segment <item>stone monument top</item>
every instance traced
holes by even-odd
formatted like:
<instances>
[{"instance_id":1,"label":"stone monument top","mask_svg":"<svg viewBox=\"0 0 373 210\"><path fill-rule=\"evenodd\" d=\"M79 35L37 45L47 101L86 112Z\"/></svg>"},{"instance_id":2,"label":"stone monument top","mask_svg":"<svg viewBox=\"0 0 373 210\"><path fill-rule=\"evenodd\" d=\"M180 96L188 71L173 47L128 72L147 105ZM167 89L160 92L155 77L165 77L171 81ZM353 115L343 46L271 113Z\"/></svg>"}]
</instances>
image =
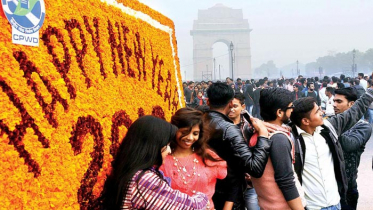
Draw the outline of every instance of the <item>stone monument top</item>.
<instances>
[{"instance_id":1,"label":"stone monument top","mask_svg":"<svg viewBox=\"0 0 373 210\"><path fill-rule=\"evenodd\" d=\"M243 18L243 13L242 9L233 9L222 4L217 4L212 7L205 10L198 10L198 19L194 21L193 30L204 29L202 30L211 29L233 29L250 30L248 20Z\"/></svg>"},{"instance_id":2,"label":"stone monument top","mask_svg":"<svg viewBox=\"0 0 373 210\"><path fill-rule=\"evenodd\" d=\"M190 33L193 37L193 51L194 73L194 80L204 80L221 79L220 76L226 77L227 76L234 78L240 77L246 79L251 78L251 63L250 40L250 33L251 31L248 20L243 18L243 9L234 9L221 4L217 4L207 9L198 10L198 19L194 20L193 27ZM227 45L229 56L230 65L229 66L229 75L222 75L218 74L216 64L214 61L213 52L213 45L218 42L221 42Z\"/></svg>"}]
</instances>

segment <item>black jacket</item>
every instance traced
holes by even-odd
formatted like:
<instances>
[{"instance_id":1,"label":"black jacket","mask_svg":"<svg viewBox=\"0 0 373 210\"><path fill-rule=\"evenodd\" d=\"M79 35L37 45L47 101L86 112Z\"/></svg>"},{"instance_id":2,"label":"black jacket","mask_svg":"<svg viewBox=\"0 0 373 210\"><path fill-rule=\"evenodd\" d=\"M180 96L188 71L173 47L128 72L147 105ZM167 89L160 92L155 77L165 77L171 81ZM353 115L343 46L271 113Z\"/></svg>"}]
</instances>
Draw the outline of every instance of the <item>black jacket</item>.
<instances>
[{"instance_id":1,"label":"black jacket","mask_svg":"<svg viewBox=\"0 0 373 210\"><path fill-rule=\"evenodd\" d=\"M254 99L254 92L252 84L247 84L244 94L245 98L245 104L246 106L250 106L254 104L253 97Z\"/></svg>"},{"instance_id":2,"label":"black jacket","mask_svg":"<svg viewBox=\"0 0 373 210\"><path fill-rule=\"evenodd\" d=\"M302 97L313 97L316 101L319 106L321 105L321 101L319 93L315 91L311 92L306 91L302 93Z\"/></svg>"},{"instance_id":3,"label":"black jacket","mask_svg":"<svg viewBox=\"0 0 373 210\"><path fill-rule=\"evenodd\" d=\"M347 178L348 180L348 190L352 191L357 189L357 181L356 183L357 177L358 169L360 162L360 158L363 152L364 152L365 146L369 139L372 133L372 126L368 123L363 120L361 120L357 123L350 129L344 133L339 137L344 154Z\"/></svg>"},{"instance_id":4,"label":"black jacket","mask_svg":"<svg viewBox=\"0 0 373 210\"><path fill-rule=\"evenodd\" d=\"M186 103L189 104L191 99L192 94L192 90L191 90L187 87L185 88L184 89L184 94Z\"/></svg>"},{"instance_id":5,"label":"black jacket","mask_svg":"<svg viewBox=\"0 0 373 210\"><path fill-rule=\"evenodd\" d=\"M253 96L254 103L255 105L259 105L260 95L260 93L263 88L260 87L256 89L253 94L254 98Z\"/></svg>"},{"instance_id":6,"label":"black jacket","mask_svg":"<svg viewBox=\"0 0 373 210\"><path fill-rule=\"evenodd\" d=\"M205 121L209 126L209 138L210 136L209 144L212 149L215 150L218 155L227 162L229 180L221 181L219 179L215 190L227 193L226 200L235 202L238 196L242 193L241 186L245 186L244 173L248 173L254 177L261 177L264 171L268 159L271 142L268 138L262 137L258 137L257 145L251 150L248 146L243 137L240 129L226 116L221 113L214 111L210 111L205 114Z\"/></svg>"},{"instance_id":7,"label":"black jacket","mask_svg":"<svg viewBox=\"0 0 373 210\"><path fill-rule=\"evenodd\" d=\"M293 100L294 101L301 98L302 96L302 92L298 90L298 92L293 91L291 94L292 94Z\"/></svg>"},{"instance_id":8,"label":"black jacket","mask_svg":"<svg viewBox=\"0 0 373 210\"><path fill-rule=\"evenodd\" d=\"M362 86L358 85L356 85L352 87L355 88L357 92L358 96L359 99L365 92L365 90Z\"/></svg>"},{"instance_id":9,"label":"black jacket","mask_svg":"<svg viewBox=\"0 0 373 210\"><path fill-rule=\"evenodd\" d=\"M347 179L345 169L345 163L343 151L340 142L338 138L343 133L347 131L359 121L366 111L369 106L373 101L373 90L369 89L366 94L365 94L358 100L355 103L350 109L340 114L338 114L325 120L324 121L323 129L320 134L324 137L331 151L334 163L334 169L339 191L341 197L345 197L347 189ZM295 162L294 166L299 180L302 185L302 175L304 167L306 149L304 140L302 136L297 133L297 129L293 126L292 130L295 140Z\"/></svg>"},{"instance_id":10,"label":"black jacket","mask_svg":"<svg viewBox=\"0 0 373 210\"><path fill-rule=\"evenodd\" d=\"M200 106L200 100L202 100L202 102L203 100L202 105L206 105L206 100L204 99L199 99L198 97L194 97L194 99L192 103L191 102L190 107L196 108L196 107Z\"/></svg>"}]
</instances>

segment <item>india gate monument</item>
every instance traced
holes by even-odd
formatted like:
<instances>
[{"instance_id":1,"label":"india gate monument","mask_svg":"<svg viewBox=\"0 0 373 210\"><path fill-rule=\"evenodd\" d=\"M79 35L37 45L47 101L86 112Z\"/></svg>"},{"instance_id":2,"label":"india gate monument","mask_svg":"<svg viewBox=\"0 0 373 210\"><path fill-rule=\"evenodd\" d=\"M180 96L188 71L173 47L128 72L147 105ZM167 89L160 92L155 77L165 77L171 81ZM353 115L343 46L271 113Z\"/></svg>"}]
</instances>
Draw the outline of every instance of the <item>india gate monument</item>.
<instances>
[{"instance_id":1,"label":"india gate monument","mask_svg":"<svg viewBox=\"0 0 373 210\"><path fill-rule=\"evenodd\" d=\"M251 63L250 40L250 34L251 30L249 26L248 20L243 18L243 14L242 9L233 9L220 4L218 4L206 10L198 10L198 19L194 21L193 28L190 33L193 37L193 52L194 74L194 80L200 81L207 79L203 75L207 72L214 72L213 50L212 46L216 43L219 42L225 43L228 47L229 55L229 74L232 78L232 62L233 64L233 79L239 78L246 79L251 79Z\"/></svg>"}]
</instances>

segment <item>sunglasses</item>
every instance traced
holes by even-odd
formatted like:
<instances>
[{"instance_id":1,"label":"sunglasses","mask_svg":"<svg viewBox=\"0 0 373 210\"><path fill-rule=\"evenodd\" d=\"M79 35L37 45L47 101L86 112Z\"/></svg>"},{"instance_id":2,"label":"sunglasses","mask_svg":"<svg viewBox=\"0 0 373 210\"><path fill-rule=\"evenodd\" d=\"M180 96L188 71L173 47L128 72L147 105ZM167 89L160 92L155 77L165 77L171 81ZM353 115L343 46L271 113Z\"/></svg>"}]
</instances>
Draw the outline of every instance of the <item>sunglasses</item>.
<instances>
[{"instance_id":1,"label":"sunglasses","mask_svg":"<svg viewBox=\"0 0 373 210\"><path fill-rule=\"evenodd\" d=\"M290 106L282 109L284 111L285 111L289 109L294 109L296 107L293 105Z\"/></svg>"}]
</instances>

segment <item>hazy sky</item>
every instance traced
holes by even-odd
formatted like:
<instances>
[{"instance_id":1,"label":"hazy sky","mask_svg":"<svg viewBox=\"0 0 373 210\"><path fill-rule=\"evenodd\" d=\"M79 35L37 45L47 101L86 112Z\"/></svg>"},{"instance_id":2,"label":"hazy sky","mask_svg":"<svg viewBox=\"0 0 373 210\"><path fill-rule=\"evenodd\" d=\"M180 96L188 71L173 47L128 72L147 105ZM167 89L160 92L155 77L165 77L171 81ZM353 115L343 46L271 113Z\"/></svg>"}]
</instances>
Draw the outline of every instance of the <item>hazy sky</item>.
<instances>
[{"instance_id":1,"label":"hazy sky","mask_svg":"<svg viewBox=\"0 0 373 210\"><path fill-rule=\"evenodd\" d=\"M193 40L190 32L193 26L193 20L196 20L199 8L205 10L219 3L234 9L242 9L244 18L248 20L252 30L251 38L252 70L269 60L273 60L278 67L293 63L297 60L302 63L314 62L316 58L337 52L346 52L355 49L363 51L373 47L373 0L367 0L253 0L143 0L139 0L173 20L175 24L181 70L183 79L186 71L187 79L192 79L193 73ZM213 46L215 56L227 54L227 48L223 43L218 43ZM228 69L228 56L220 56L216 63L226 66L225 70Z\"/></svg>"}]
</instances>

